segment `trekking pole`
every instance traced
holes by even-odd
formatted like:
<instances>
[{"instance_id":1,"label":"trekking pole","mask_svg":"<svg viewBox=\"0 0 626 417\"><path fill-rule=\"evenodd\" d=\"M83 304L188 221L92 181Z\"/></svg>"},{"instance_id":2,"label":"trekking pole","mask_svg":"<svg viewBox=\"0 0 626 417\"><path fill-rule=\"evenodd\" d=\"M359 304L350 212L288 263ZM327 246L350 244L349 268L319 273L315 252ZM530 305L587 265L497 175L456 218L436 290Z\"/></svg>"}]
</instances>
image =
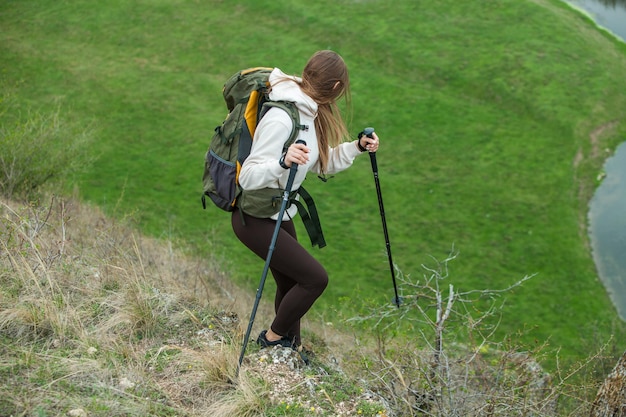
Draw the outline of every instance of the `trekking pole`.
<instances>
[{"instance_id":1,"label":"trekking pole","mask_svg":"<svg viewBox=\"0 0 626 417\"><path fill-rule=\"evenodd\" d=\"M255 300L244 339L242 348L239 359L238 366L236 372L236 377L238 377L240 368L242 364L257 310L262 294L266 278L269 270L271 258L273 254L280 229L284 213L286 209L289 197L298 167L296 163L291 164L288 180L285 189L283 193L282 202L271 241L262 274L259 286L257 290ZM306 144L305 140L297 140L296 143Z\"/></svg>"},{"instance_id":2,"label":"trekking pole","mask_svg":"<svg viewBox=\"0 0 626 417\"><path fill-rule=\"evenodd\" d=\"M391 301L399 308L402 300L398 295L395 273L394 264L393 265L391 250L386 221L384 208L379 180L376 156L376 152L369 152L370 159L376 187L383 229L386 245L386 247L395 295L394 299ZM358 135L359 139L364 135L373 139L374 128L370 127L367 127Z\"/></svg>"}]
</instances>

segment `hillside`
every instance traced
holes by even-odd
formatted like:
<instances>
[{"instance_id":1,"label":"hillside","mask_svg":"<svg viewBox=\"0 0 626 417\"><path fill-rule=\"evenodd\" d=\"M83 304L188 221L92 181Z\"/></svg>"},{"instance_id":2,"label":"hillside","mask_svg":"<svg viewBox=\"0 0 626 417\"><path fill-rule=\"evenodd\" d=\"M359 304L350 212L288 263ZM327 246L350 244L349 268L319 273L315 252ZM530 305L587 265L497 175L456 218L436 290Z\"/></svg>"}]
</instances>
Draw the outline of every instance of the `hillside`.
<instances>
[{"instance_id":1,"label":"hillside","mask_svg":"<svg viewBox=\"0 0 626 417\"><path fill-rule=\"evenodd\" d=\"M429 415L509 415L529 412L536 416L586 415L603 375L612 364L602 360L607 351L592 353L587 360L553 375L543 371L536 360L541 351L530 354L487 340L475 347L457 345L446 347L437 366L433 366L433 350L410 343L398 345L391 340L373 339L366 334L345 334L324 323L307 321L310 366L305 366L298 354L288 349L260 350L251 343L238 376L236 370L242 334L254 294L231 285L225 271L216 270L213 261L191 257L176 241L158 241L138 234L127 222L109 219L97 209L74 200L50 197L42 205L26 205L4 200L0 207L0 333L1 343L0 368L0 416L212 416L217 417L266 416L408 416L425 412ZM257 328L270 318L270 307L266 299L260 306Z\"/></svg>"},{"instance_id":2,"label":"hillside","mask_svg":"<svg viewBox=\"0 0 626 417\"><path fill-rule=\"evenodd\" d=\"M576 361L625 330L597 276L588 245L586 211L604 160L626 136L626 46L598 30L589 19L556 0L502 1L490 7L479 1L273 1L207 2L162 0L116 2L25 0L0 3L0 48L3 90L14 92L16 100L6 114L58 113L60 119L93 133L77 164L84 169L63 175L66 195L74 192L115 219L131 216L141 231L150 236L183 241L200 256L215 259L233 281L253 292L261 265L233 236L227 216L212 207L203 212L200 203L202 161L211 133L226 112L220 93L223 82L235 71L249 66L274 65L297 74L312 51L331 47L343 55L350 67L354 107L350 128L354 134L372 124L383 141L377 157L394 259L403 273L416 279L426 272L422 266L446 258L453 248L460 254L449 270L455 287L463 291L506 288L526 276L535 276L503 301L503 315L493 322L501 339L521 331L527 344L547 341L568 360ZM338 323L389 303L392 293L372 174L366 158L358 158L353 168L324 183L312 176L306 182L318 205L329 247L311 252L327 267L332 282L310 314L320 321ZM397 333L410 335L415 328L398 326ZM56 137L55 144L64 144L68 137Z\"/></svg>"},{"instance_id":3,"label":"hillside","mask_svg":"<svg viewBox=\"0 0 626 417\"><path fill-rule=\"evenodd\" d=\"M53 197L43 206L32 206L2 201L0 234L3 255L0 259L0 325L2 344L0 373L3 381L0 391L0 416L48 415L219 416L264 415L265 410L284 408L285 399L294 408L329 410L324 398L302 400L292 393L276 400L276 395L287 392L290 386L264 375L268 370L285 373L281 368L289 363L302 365L299 355L278 366L253 347L237 379L235 373L242 334L240 316L248 315L252 296L229 284L223 272L215 270L212 261L190 258L173 242L158 242L135 233L130 226L107 218L96 208ZM355 416L357 409L384 411L380 402L370 400L353 385L342 404ZM307 379L313 391L346 378L329 369L321 374L323 362L318 362L319 371L311 370ZM264 302L259 310L259 318L267 319L269 306ZM293 380L287 373L282 379L288 382ZM328 343L337 338L329 334Z\"/></svg>"},{"instance_id":4,"label":"hillside","mask_svg":"<svg viewBox=\"0 0 626 417\"><path fill-rule=\"evenodd\" d=\"M619 319L595 270L587 236L587 205L601 176L603 162L626 136L626 45L601 31L586 17L557 0L454 1L248 0L229 2L214 0L88 1L21 0L0 2L0 158L2 194L11 199L2 204L0 314L2 345L0 415L58 415L81 409L89 415L255 415L261 410L267 415L308 415L311 406L331 416L343 402L346 413L409 415L419 409L442 415L456 410L468 416L528 407L536 415L584 415L599 384L624 350L626 324ZM220 91L226 78L241 68L269 64L297 74L313 50L334 48L348 61L352 83L351 133L373 125L383 141L377 156L389 230L405 305L395 309L372 173L366 157L325 183L310 175L306 186L316 199L329 246L312 252L327 268L332 282L307 317L305 339L314 363L286 376L316 404L297 399L285 405L271 396L277 382L263 379L268 370L254 360L263 358L252 343L242 383L233 385L237 351L263 264L234 238L228 216L214 207L202 210L200 200L202 162L212 130L226 115ZM267 324L273 283L269 278L253 336ZM449 299L454 307L445 321L437 320ZM42 197L44 189L73 199Z\"/></svg>"}]
</instances>

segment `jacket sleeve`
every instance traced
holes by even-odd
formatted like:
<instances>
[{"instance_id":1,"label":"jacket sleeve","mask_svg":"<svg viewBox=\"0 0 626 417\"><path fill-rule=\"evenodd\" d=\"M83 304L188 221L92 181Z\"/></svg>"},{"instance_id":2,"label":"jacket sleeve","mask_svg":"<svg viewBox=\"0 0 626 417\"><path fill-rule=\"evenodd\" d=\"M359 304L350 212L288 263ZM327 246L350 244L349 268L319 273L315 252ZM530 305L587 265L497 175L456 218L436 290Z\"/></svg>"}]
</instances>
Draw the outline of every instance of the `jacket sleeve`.
<instances>
[{"instance_id":1,"label":"jacket sleeve","mask_svg":"<svg viewBox=\"0 0 626 417\"><path fill-rule=\"evenodd\" d=\"M273 188L280 188L288 176L288 170L283 169L278 162L282 154L282 148L291 131L292 122L288 114L280 109L270 109L259 123L255 132L250 154L243 164L239 177L239 183L243 189L254 190L268 187Z\"/></svg>"},{"instance_id":2,"label":"jacket sleeve","mask_svg":"<svg viewBox=\"0 0 626 417\"><path fill-rule=\"evenodd\" d=\"M327 174L334 174L348 168L353 164L354 160L361 152L357 146L356 141L342 143L334 148L329 148L329 157L327 165ZM319 174L320 170L319 163L316 163L312 170Z\"/></svg>"}]
</instances>

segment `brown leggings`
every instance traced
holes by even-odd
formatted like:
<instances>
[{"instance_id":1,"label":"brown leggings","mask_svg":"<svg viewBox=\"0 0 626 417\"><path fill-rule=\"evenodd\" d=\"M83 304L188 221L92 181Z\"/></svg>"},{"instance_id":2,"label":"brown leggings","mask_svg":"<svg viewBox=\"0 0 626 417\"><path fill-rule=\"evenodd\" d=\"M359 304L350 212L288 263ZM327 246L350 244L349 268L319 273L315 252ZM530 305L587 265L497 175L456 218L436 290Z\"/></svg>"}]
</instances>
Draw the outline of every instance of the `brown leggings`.
<instances>
[{"instance_id":1,"label":"brown leggings","mask_svg":"<svg viewBox=\"0 0 626 417\"><path fill-rule=\"evenodd\" d=\"M317 298L322 294L328 283L328 275L322 265L301 246L297 240L296 232L293 221L283 221L277 239L270 263L270 269L276 283L277 288L274 302L276 315L271 326L272 331L282 336L287 337L299 345L301 340L300 329L300 320L311 307ZM237 209L232 215L231 222L234 231L239 240L261 258L266 259L276 224L275 220L256 218L243 213L245 226Z\"/></svg>"}]
</instances>

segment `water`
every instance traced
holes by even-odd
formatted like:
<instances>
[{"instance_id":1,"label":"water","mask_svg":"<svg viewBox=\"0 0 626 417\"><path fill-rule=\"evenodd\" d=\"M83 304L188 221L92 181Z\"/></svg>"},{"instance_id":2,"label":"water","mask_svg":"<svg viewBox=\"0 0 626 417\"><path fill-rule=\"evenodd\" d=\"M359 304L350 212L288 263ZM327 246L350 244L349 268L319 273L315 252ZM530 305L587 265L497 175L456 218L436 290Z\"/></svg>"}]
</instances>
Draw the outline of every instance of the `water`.
<instances>
[{"instance_id":1,"label":"water","mask_svg":"<svg viewBox=\"0 0 626 417\"><path fill-rule=\"evenodd\" d=\"M626 321L626 142L616 149L615 155L607 160L604 167L606 176L590 202L589 215L590 234L593 256L599 276L619 314L622 319ZM626 41L626 0L566 0L571 4L587 12L597 24L611 32L617 37Z\"/></svg>"},{"instance_id":2,"label":"water","mask_svg":"<svg viewBox=\"0 0 626 417\"><path fill-rule=\"evenodd\" d=\"M626 168L626 143L622 143L616 150L615 154L606 161L605 166L606 176L596 192L590 203L589 217L593 255L598 272L621 318L626 320Z\"/></svg>"},{"instance_id":3,"label":"water","mask_svg":"<svg viewBox=\"0 0 626 417\"><path fill-rule=\"evenodd\" d=\"M567 0L568 3L588 13L598 25L608 30L626 42L626 0Z\"/></svg>"}]
</instances>

